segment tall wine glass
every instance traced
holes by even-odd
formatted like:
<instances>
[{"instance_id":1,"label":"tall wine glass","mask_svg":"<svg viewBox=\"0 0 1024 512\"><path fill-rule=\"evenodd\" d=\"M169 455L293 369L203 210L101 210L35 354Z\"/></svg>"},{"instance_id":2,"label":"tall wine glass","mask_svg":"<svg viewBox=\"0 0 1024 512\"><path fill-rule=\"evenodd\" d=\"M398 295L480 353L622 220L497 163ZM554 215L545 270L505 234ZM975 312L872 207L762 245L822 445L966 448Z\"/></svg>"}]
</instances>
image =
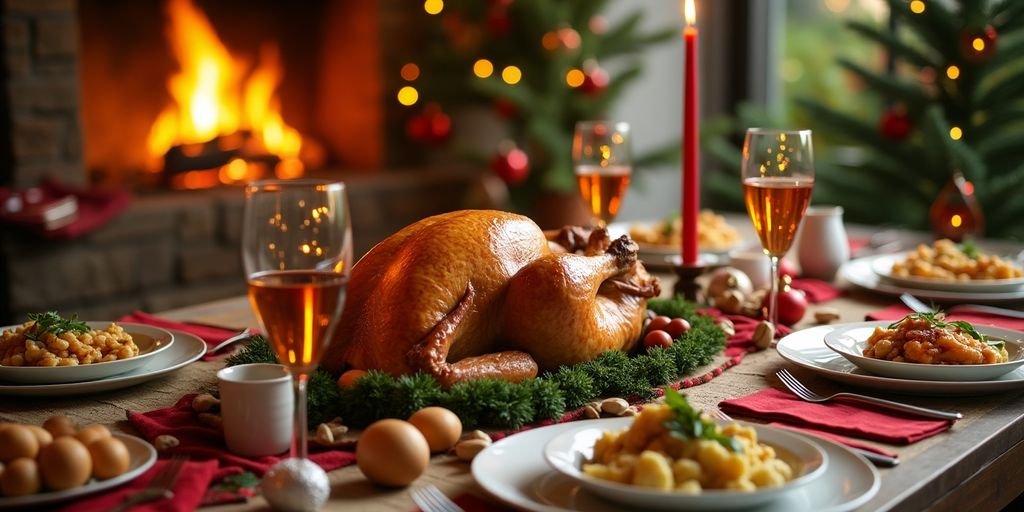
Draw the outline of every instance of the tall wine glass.
<instances>
[{"instance_id":1,"label":"tall wine glass","mask_svg":"<svg viewBox=\"0 0 1024 512\"><path fill-rule=\"evenodd\" d=\"M345 302L347 278L352 259L350 215L345 183L304 179L291 181L277 180L255 182L246 186L242 249L250 301L260 324L274 348L278 359L291 373L295 391L294 424L290 456L303 459L307 458L306 386L311 373L319 363Z\"/></svg>"},{"instance_id":2,"label":"tall wine glass","mask_svg":"<svg viewBox=\"0 0 1024 512\"><path fill-rule=\"evenodd\" d=\"M630 181L632 171L630 142L630 129L628 123L612 121L581 121L576 124L573 141L572 151L575 173L580 193L591 212L594 224L599 227L604 227L617 216Z\"/></svg>"},{"instance_id":3,"label":"tall wine glass","mask_svg":"<svg viewBox=\"0 0 1024 512\"><path fill-rule=\"evenodd\" d=\"M752 128L747 131L743 147L742 178L745 205L760 239L764 252L769 256L771 264L771 286L769 294L768 318L773 325L777 325L777 302L779 274L779 260L788 252L811 197L815 173L813 161L812 135L810 130L796 130L792 131Z\"/></svg>"}]
</instances>

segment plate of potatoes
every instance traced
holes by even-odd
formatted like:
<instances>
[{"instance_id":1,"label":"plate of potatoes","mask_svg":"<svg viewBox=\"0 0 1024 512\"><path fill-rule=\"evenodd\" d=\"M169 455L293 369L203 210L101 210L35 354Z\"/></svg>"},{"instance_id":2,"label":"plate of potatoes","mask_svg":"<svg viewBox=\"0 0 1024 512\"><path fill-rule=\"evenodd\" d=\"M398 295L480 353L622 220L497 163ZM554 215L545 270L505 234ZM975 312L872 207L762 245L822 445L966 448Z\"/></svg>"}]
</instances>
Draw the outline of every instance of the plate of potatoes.
<instances>
[{"instance_id":1,"label":"plate of potatoes","mask_svg":"<svg viewBox=\"0 0 1024 512\"><path fill-rule=\"evenodd\" d=\"M153 356L166 350L174 341L173 335L166 330L146 325L105 321L83 322L81 330L62 332L58 334L33 329L34 320L23 324L0 328L0 383L19 384L57 384L99 380L131 371L150 362Z\"/></svg>"}]
</instances>

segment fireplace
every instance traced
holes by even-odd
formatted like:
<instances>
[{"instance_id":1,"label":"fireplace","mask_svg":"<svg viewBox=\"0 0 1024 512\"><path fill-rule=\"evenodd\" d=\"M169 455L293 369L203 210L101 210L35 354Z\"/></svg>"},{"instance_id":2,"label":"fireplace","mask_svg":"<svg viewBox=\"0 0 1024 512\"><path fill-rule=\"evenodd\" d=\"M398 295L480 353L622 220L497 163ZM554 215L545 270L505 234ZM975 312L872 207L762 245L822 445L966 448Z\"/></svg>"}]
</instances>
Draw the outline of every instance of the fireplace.
<instances>
[{"instance_id":1,"label":"fireplace","mask_svg":"<svg viewBox=\"0 0 1024 512\"><path fill-rule=\"evenodd\" d=\"M22 320L26 313L50 308L90 318L112 318L135 309L158 311L245 292L238 249L242 201L239 183L258 177L303 175L342 178L349 182L357 255L406 224L428 215L459 208L496 206L494 188L478 169L452 166L423 167L424 155L401 142L405 114L391 94L402 84L398 72L407 42L401 35L414 32L406 3L398 0L281 2L270 0L40 0L6 0L0 7L2 65L0 111L0 186L29 187L48 176L68 184L114 186L134 191L133 206L100 230L74 240L51 240L3 226L0 235L0 284L8 293L0 299L0 321ZM177 133L155 145L157 129L167 118L210 115L198 97L191 105L175 97L183 66L167 34L175 30L168 12L191 9L207 22L234 76L235 121L216 120L217 132ZM257 123L253 113L244 111L247 98L273 126ZM283 140L301 139L297 147L272 147L274 132ZM264 78L262 91L252 91L252 79ZM190 72L203 74L202 64Z\"/></svg>"}]
</instances>

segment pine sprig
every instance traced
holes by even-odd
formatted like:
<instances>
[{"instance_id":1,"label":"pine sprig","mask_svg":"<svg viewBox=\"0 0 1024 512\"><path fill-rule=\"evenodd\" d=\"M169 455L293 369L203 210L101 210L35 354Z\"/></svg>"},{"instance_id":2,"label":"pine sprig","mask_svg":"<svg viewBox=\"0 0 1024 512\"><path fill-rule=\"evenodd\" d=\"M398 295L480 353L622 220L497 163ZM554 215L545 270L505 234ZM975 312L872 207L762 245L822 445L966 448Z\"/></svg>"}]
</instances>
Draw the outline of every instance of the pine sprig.
<instances>
[{"instance_id":1,"label":"pine sprig","mask_svg":"<svg viewBox=\"0 0 1024 512\"><path fill-rule=\"evenodd\" d=\"M383 372L370 371L348 388L338 391L334 379L325 372L319 370L309 384L309 411L311 424L315 424L314 414L326 421L339 414L350 427L362 427L382 418L405 418L422 407L437 405L447 407L458 415L466 427L486 426L498 428L517 428L536 421L560 418L567 409L574 409L603 396L618 396L648 398L654 395L654 389L666 385L700 366L707 364L724 348L726 336L710 317L698 315L696 305L677 298L649 301L648 307L657 314L688 319L693 327L671 346L631 355L618 351L607 351L592 361L564 367L531 380L516 384L496 379L482 379L459 383L444 391L430 375L422 374L395 378ZM254 337L253 341L227 361L228 365L261 362L276 362L272 349L263 337Z\"/></svg>"}]
</instances>

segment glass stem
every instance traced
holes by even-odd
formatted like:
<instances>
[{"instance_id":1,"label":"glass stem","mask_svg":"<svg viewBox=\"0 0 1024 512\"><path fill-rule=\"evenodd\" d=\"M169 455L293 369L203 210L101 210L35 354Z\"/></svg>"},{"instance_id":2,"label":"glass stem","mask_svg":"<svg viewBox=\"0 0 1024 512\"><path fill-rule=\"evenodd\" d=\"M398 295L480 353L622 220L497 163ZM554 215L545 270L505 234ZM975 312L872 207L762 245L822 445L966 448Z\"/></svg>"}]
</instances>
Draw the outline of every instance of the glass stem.
<instances>
[{"instance_id":1,"label":"glass stem","mask_svg":"<svg viewBox=\"0 0 1024 512\"><path fill-rule=\"evenodd\" d=\"M308 373L304 372L293 374L293 380L295 402L294 407L294 419L292 440L292 444L290 453L292 458L297 458L306 459L308 454L307 449L307 412L306 397L307 391Z\"/></svg>"},{"instance_id":2,"label":"glass stem","mask_svg":"<svg viewBox=\"0 0 1024 512\"><path fill-rule=\"evenodd\" d=\"M779 257L774 255L769 255L771 272L770 271L771 279L769 293L768 321L774 326L778 325L777 303L779 276Z\"/></svg>"}]
</instances>

